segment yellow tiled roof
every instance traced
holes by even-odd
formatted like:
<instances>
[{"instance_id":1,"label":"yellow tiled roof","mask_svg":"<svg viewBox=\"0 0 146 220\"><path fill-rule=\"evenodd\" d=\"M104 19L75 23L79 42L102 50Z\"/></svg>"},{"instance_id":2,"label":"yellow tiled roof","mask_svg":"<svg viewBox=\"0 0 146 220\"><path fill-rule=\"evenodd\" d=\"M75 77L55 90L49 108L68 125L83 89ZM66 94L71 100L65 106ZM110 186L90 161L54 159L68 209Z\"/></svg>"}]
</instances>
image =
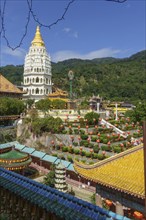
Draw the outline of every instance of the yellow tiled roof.
<instances>
[{"instance_id":1,"label":"yellow tiled roof","mask_svg":"<svg viewBox=\"0 0 146 220\"><path fill-rule=\"evenodd\" d=\"M114 188L142 198L144 198L144 161L143 150L142 146L138 146L126 152L121 153L121 155L119 154L100 163L100 162L93 165L85 166L80 163L76 162L75 161L74 167L77 172L82 176L88 179L106 186Z\"/></svg>"},{"instance_id":2,"label":"yellow tiled roof","mask_svg":"<svg viewBox=\"0 0 146 220\"><path fill-rule=\"evenodd\" d=\"M0 76L0 92L11 93L23 94L23 92L14 85L3 76L2 75L1 73Z\"/></svg>"}]
</instances>

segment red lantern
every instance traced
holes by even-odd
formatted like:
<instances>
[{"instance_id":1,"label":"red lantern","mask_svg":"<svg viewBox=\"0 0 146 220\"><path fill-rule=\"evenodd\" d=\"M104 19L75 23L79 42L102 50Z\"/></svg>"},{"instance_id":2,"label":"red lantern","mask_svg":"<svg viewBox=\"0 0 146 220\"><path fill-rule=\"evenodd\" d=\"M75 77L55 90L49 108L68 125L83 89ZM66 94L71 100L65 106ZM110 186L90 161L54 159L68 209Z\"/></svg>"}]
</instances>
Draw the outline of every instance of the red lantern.
<instances>
[{"instance_id":1,"label":"red lantern","mask_svg":"<svg viewBox=\"0 0 146 220\"><path fill-rule=\"evenodd\" d=\"M137 211L135 211L133 215L136 219L142 219L143 218L143 214Z\"/></svg>"},{"instance_id":2,"label":"red lantern","mask_svg":"<svg viewBox=\"0 0 146 220\"><path fill-rule=\"evenodd\" d=\"M90 149L90 152L93 153L93 149Z\"/></svg>"},{"instance_id":3,"label":"red lantern","mask_svg":"<svg viewBox=\"0 0 146 220\"><path fill-rule=\"evenodd\" d=\"M81 137L78 137L79 142L81 139Z\"/></svg>"},{"instance_id":4,"label":"red lantern","mask_svg":"<svg viewBox=\"0 0 146 220\"><path fill-rule=\"evenodd\" d=\"M80 129L80 126L78 126L78 129Z\"/></svg>"},{"instance_id":5,"label":"red lantern","mask_svg":"<svg viewBox=\"0 0 146 220\"><path fill-rule=\"evenodd\" d=\"M111 202L113 201L107 200L105 202L109 207L112 206L113 203Z\"/></svg>"},{"instance_id":6,"label":"red lantern","mask_svg":"<svg viewBox=\"0 0 146 220\"><path fill-rule=\"evenodd\" d=\"M97 129L98 127L96 124L95 128Z\"/></svg>"},{"instance_id":7,"label":"red lantern","mask_svg":"<svg viewBox=\"0 0 146 220\"><path fill-rule=\"evenodd\" d=\"M86 128L87 129L90 127L87 125Z\"/></svg>"},{"instance_id":8,"label":"red lantern","mask_svg":"<svg viewBox=\"0 0 146 220\"><path fill-rule=\"evenodd\" d=\"M54 145L54 141L52 139L51 144Z\"/></svg>"},{"instance_id":9,"label":"red lantern","mask_svg":"<svg viewBox=\"0 0 146 220\"><path fill-rule=\"evenodd\" d=\"M69 129L73 128L71 127L73 126L69 126Z\"/></svg>"},{"instance_id":10,"label":"red lantern","mask_svg":"<svg viewBox=\"0 0 146 220\"><path fill-rule=\"evenodd\" d=\"M80 115L78 115L78 118L80 118Z\"/></svg>"},{"instance_id":11,"label":"red lantern","mask_svg":"<svg viewBox=\"0 0 146 220\"><path fill-rule=\"evenodd\" d=\"M107 144L110 146L111 142L109 141Z\"/></svg>"},{"instance_id":12,"label":"red lantern","mask_svg":"<svg viewBox=\"0 0 146 220\"><path fill-rule=\"evenodd\" d=\"M100 143L100 140L98 139L95 141L98 143Z\"/></svg>"},{"instance_id":13,"label":"red lantern","mask_svg":"<svg viewBox=\"0 0 146 220\"><path fill-rule=\"evenodd\" d=\"M82 149L84 148L80 147L80 151L84 150Z\"/></svg>"},{"instance_id":14,"label":"red lantern","mask_svg":"<svg viewBox=\"0 0 146 220\"><path fill-rule=\"evenodd\" d=\"M106 152L104 151L102 151L102 155L105 156Z\"/></svg>"}]
</instances>

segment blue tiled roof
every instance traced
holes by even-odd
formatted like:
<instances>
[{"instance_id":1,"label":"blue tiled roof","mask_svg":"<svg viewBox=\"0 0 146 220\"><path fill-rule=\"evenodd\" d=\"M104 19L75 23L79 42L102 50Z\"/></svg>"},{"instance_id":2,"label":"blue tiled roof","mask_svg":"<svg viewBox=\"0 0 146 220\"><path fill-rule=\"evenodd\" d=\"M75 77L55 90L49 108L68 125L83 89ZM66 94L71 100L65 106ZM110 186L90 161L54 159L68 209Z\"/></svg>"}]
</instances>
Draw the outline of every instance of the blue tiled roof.
<instances>
[{"instance_id":1,"label":"blue tiled roof","mask_svg":"<svg viewBox=\"0 0 146 220\"><path fill-rule=\"evenodd\" d=\"M30 154L35 151L35 148L25 147L24 147L22 151Z\"/></svg>"},{"instance_id":2,"label":"blue tiled roof","mask_svg":"<svg viewBox=\"0 0 146 220\"><path fill-rule=\"evenodd\" d=\"M46 154L46 153L40 151L36 151L35 149L35 151L31 153L31 155L39 158L43 158Z\"/></svg>"},{"instance_id":3,"label":"blue tiled roof","mask_svg":"<svg viewBox=\"0 0 146 220\"><path fill-rule=\"evenodd\" d=\"M67 168L67 170L75 171L72 163L70 163L70 164Z\"/></svg>"},{"instance_id":4,"label":"blue tiled roof","mask_svg":"<svg viewBox=\"0 0 146 220\"><path fill-rule=\"evenodd\" d=\"M16 149L21 150L26 147L24 146L26 145L19 144L21 143L16 143L15 146Z\"/></svg>"},{"instance_id":5,"label":"blue tiled roof","mask_svg":"<svg viewBox=\"0 0 146 220\"><path fill-rule=\"evenodd\" d=\"M0 186L14 193L19 196L25 200L27 200L31 203L36 205L43 209L47 210L49 212L53 213L57 216L63 219L68 220L109 220L114 214L114 219L117 220L121 219L122 220L127 220L129 219L115 214L99 207L82 200L75 197L71 195L64 193L61 192L48 186L44 185L33 180L27 178L19 174L0 168Z\"/></svg>"},{"instance_id":6,"label":"blue tiled roof","mask_svg":"<svg viewBox=\"0 0 146 220\"><path fill-rule=\"evenodd\" d=\"M41 159L48 162L54 163L58 158L50 155L48 155L47 154Z\"/></svg>"},{"instance_id":7,"label":"blue tiled roof","mask_svg":"<svg viewBox=\"0 0 146 220\"><path fill-rule=\"evenodd\" d=\"M4 149L15 145L19 142L15 141L14 142L4 143L5 144L0 144L0 149Z\"/></svg>"}]
</instances>

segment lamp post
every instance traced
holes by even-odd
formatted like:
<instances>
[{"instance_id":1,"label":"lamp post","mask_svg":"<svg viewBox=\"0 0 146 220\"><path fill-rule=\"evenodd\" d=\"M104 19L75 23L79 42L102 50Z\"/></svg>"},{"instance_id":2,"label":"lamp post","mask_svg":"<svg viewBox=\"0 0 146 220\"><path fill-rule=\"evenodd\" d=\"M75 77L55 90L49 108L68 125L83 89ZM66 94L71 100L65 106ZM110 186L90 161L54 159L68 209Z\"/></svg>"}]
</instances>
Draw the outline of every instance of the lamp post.
<instances>
[{"instance_id":1,"label":"lamp post","mask_svg":"<svg viewBox=\"0 0 146 220\"><path fill-rule=\"evenodd\" d=\"M72 70L71 69L68 73L69 80L70 86L70 97L71 101L73 97L72 88L72 83L74 76L74 74Z\"/></svg>"}]
</instances>

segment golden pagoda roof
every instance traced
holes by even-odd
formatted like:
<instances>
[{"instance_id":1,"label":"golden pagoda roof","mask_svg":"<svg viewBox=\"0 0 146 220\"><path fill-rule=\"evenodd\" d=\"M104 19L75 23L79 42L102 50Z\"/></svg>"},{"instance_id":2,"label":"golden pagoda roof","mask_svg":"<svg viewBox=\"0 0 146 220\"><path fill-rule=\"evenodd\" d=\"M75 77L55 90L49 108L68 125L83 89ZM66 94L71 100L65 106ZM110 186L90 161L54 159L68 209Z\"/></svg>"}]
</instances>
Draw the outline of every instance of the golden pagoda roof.
<instances>
[{"instance_id":1,"label":"golden pagoda roof","mask_svg":"<svg viewBox=\"0 0 146 220\"><path fill-rule=\"evenodd\" d=\"M35 36L32 42L31 43L32 46L45 46L44 42L41 35L39 26L37 26Z\"/></svg>"},{"instance_id":2,"label":"golden pagoda roof","mask_svg":"<svg viewBox=\"0 0 146 220\"><path fill-rule=\"evenodd\" d=\"M67 92L60 89L56 87L54 87L55 91L52 93L47 95L50 97L48 98L53 97L55 98L60 97L67 97L68 95L68 93Z\"/></svg>"},{"instance_id":3,"label":"golden pagoda roof","mask_svg":"<svg viewBox=\"0 0 146 220\"><path fill-rule=\"evenodd\" d=\"M11 93L24 94L22 93L24 92L19 89L8 80L3 76L2 75L1 73L0 75L0 92L7 93Z\"/></svg>"},{"instance_id":4,"label":"golden pagoda roof","mask_svg":"<svg viewBox=\"0 0 146 220\"><path fill-rule=\"evenodd\" d=\"M84 165L78 162L75 162L74 167L78 174L79 174L85 178L108 187L116 189L138 197L143 198L145 197L144 182L144 164L143 147L144 146L140 145L117 155L104 160L98 163L96 163L92 165Z\"/></svg>"}]
</instances>

